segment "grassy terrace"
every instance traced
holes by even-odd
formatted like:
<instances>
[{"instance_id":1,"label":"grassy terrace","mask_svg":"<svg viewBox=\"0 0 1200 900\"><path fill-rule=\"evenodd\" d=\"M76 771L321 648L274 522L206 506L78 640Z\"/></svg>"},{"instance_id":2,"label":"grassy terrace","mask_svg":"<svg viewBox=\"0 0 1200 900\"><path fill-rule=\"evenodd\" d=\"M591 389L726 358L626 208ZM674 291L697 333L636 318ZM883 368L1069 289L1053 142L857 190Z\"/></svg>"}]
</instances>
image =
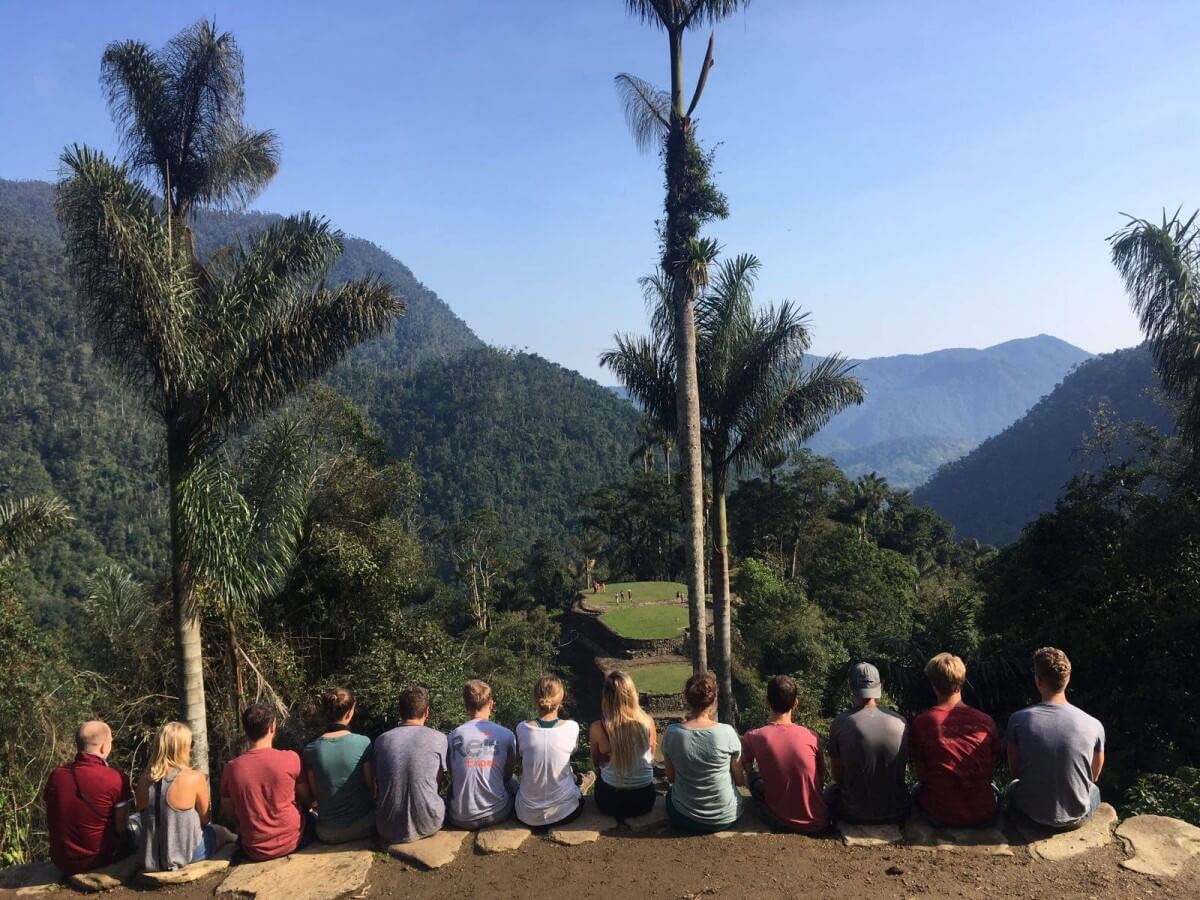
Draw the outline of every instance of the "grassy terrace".
<instances>
[{"instance_id":1,"label":"grassy terrace","mask_svg":"<svg viewBox=\"0 0 1200 900\"><path fill-rule=\"evenodd\" d=\"M635 681L639 691L652 694L680 693L686 681L692 673L691 665L687 663L675 663L657 663L626 670Z\"/></svg>"},{"instance_id":2,"label":"grassy terrace","mask_svg":"<svg viewBox=\"0 0 1200 900\"><path fill-rule=\"evenodd\" d=\"M588 604L597 607L613 607L618 605L617 598L618 592L632 590L633 594L632 602L638 604L645 602L675 602L676 592L681 592L686 599L687 587L683 583L653 581L609 583L604 594L585 591L585 599Z\"/></svg>"},{"instance_id":3,"label":"grassy terrace","mask_svg":"<svg viewBox=\"0 0 1200 900\"><path fill-rule=\"evenodd\" d=\"M657 604L653 605L632 605L614 609L602 616L601 621L615 632L625 637L640 639L662 639L676 637L688 622L688 611L686 606L673 604Z\"/></svg>"}]
</instances>

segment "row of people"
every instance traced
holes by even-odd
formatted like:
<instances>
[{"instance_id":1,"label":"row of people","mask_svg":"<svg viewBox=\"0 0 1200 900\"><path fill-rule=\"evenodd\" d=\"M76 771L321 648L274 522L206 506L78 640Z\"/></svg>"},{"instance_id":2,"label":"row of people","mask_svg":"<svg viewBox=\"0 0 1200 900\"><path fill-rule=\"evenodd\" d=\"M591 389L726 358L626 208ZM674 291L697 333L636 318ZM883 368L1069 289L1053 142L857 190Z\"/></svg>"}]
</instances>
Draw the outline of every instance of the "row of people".
<instances>
[{"instance_id":1,"label":"row of people","mask_svg":"<svg viewBox=\"0 0 1200 900\"><path fill-rule=\"evenodd\" d=\"M559 678L544 675L533 688L537 717L518 723L515 733L491 720L495 702L488 684L474 679L464 686L463 703L470 718L446 735L429 727L429 694L423 687L408 688L399 697L400 724L372 741L350 730L356 709L353 692L339 687L321 696L327 728L299 754L274 748L277 714L269 704L253 704L241 716L248 749L224 767L220 795L238 834L212 823L208 779L189 766L192 733L183 723L167 723L156 736L149 769L131 792L128 778L106 764L113 736L105 723L91 721L80 728L76 760L53 771L45 792L53 861L67 873L97 868L128 852L125 838L131 803L137 804L140 863L148 870L170 869L210 856L224 843L238 839L245 857L258 862L290 854L314 839L336 844L377 835L386 844L418 841L448 824L474 830L514 817L532 829L564 823L579 815L585 802L571 763L581 733L577 722L559 717L565 691ZM765 820L777 830L816 834L838 819L861 823L897 822L913 811L944 827L982 827L995 822L1003 799L991 780L1002 745L993 719L961 701L966 669L959 658L943 653L930 660L925 670L938 702L911 722L879 705L883 690L877 669L866 662L853 666L848 683L855 705L832 722L828 741L793 721L797 687L789 676L774 676L766 687L771 721L739 738L732 726L716 722L717 684L711 673L696 673L685 685L688 719L665 730L660 747L669 784L665 808L672 823L688 832L709 833L729 828L741 815L740 785L749 787ZM1043 701L1010 717L1006 758L1014 779L1005 793L1012 809L1053 829L1078 827L1099 805L1098 778L1104 762L1104 732L1100 723L1066 701L1071 663L1060 650L1045 647L1034 656L1035 682ZM626 820L647 813L656 801L653 764L660 740L653 720L640 706L631 676L614 670L604 678L601 717L588 730L591 758L598 773L593 800L602 813ZM910 792L905 783L910 761L918 780ZM522 778L513 779L519 758Z\"/></svg>"}]
</instances>

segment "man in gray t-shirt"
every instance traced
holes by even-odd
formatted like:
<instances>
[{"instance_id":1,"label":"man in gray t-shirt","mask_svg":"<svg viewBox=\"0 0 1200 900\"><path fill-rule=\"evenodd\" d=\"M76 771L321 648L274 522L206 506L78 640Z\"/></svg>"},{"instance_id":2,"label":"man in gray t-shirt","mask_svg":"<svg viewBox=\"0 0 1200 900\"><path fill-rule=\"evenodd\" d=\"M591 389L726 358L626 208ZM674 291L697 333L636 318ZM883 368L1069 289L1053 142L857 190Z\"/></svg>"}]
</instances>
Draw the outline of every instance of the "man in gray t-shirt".
<instances>
[{"instance_id":1,"label":"man in gray t-shirt","mask_svg":"<svg viewBox=\"0 0 1200 900\"><path fill-rule=\"evenodd\" d=\"M446 771L447 743L446 735L425 726L429 713L428 692L423 688L409 688L402 692L400 699L401 724L380 736L374 744L374 766L378 792L376 800L376 827L383 844L412 842L431 835L441 828L445 820L446 804L438 792Z\"/></svg>"},{"instance_id":2,"label":"man in gray t-shirt","mask_svg":"<svg viewBox=\"0 0 1200 900\"><path fill-rule=\"evenodd\" d=\"M909 793L904 782L908 758L907 722L901 715L876 705L882 693L878 669L867 663L859 663L851 669L849 681L856 708L839 715L831 724L828 744L834 781L825 792L831 819L859 823L895 822L905 817L909 806Z\"/></svg>"},{"instance_id":3,"label":"man in gray t-shirt","mask_svg":"<svg viewBox=\"0 0 1200 900\"><path fill-rule=\"evenodd\" d=\"M1104 763L1105 731L1099 721L1068 702L1065 694L1071 671L1069 660L1063 652L1054 648L1042 648L1034 655L1035 683L1042 698L1041 702L1013 714L1010 718L1006 737L1009 767L1015 779L1006 792L1011 806L1035 822L1055 829L1067 829L1079 826L1093 815L1100 803L1100 793L1096 783Z\"/></svg>"}]
</instances>

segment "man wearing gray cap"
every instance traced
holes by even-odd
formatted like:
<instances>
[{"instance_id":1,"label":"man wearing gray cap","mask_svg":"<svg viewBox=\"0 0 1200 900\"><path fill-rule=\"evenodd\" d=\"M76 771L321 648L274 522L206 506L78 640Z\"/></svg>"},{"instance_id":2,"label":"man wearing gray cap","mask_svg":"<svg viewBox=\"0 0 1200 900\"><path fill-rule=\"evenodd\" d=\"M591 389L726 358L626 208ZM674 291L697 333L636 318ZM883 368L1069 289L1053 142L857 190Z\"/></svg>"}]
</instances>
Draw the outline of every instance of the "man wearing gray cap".
<instances>
[{"instance_id":1,"label":"man wearing gray cap","mask_svg":"<svg viewBox=\"0 0 1200 900\"><path fill-rule=\"evenodd\" d=\"M901 821L908 813L909 795L905 783L905 772L908 760L907 721L901 716L876 704L882 693L880 676L876 666L863 662L852 667L849 674L849 684L855 707L838 716L831 725L828 745L834 782L825 790L831 820L867 824Z\"/></svg>"}]
</instances>

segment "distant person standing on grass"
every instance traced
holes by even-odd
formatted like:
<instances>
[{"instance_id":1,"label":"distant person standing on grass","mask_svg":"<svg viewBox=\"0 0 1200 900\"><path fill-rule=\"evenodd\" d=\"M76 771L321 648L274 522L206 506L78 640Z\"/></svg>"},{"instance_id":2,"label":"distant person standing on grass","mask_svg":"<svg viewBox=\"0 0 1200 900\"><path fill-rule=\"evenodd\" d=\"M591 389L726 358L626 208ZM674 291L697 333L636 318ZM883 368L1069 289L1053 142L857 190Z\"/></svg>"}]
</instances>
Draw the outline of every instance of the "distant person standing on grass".
<instances>
[{"instance_id":1,"label":"distant person standing on grass","mask_svg":"<svg viewBox=\"0 0 1200 900\"><path fill-rule=\"evenodd\" d=\"M735 787L746 785L740 761L741 744L735 729L716 720L717 683L712 671L692 674L685 685L684 696L689 708L689 720L668 726L663 739L663 749L667 778L671 785L666 798L666 809L671 822L683 830L698 833L711 833L729 829L737 820L741 811L741 798Z\"/></svg>"},{"instance_id":2,"label":"distant person standing on grass","mask_svg":"<svg viewBox=\"0 0 1200 900\"><path fill-rule=\"evenodd\" d=\"M446 776L448 743L446 736L427 726L430 711L429 694L424 687L410 687L401 692L399 699L400 724L380 736L375 743L373 763L377 785L376 810L376 829L383 844L408 843L427 837L441 829L446 817L446 804L439 792Z\"/></svg>"},{"instance_id":3,"label":"distant person standing on grass","mask_svg":"<svg viewBox=\"0 0 1200 900\"><path fill-rule=\"evenodd\" d=\"M774 829L810 834L825 831L829 825L829 817L822 792L825 780L824 754L819 736L809 729L792 721L798 693L795 681L787 675L776 675L768 683L766 696L773 715L765 726L746 733L742 738L742 763L749 787L764 820Z\"/></svg>"},{"instance_id":4,"label":"distant person standing on grass","mask_svg":"<svg viewBox=\"0 0 1200 900\"><path fill-rule=\"evenodd\" d=\"M940 653L928 661L925 672L937 699L936 705L914 719L910 729L910 756L918 781L912 789L914 808L932 824L941 827L987 827L995 822L998 810L998 792L991 781L1001 747L998 731L990 716L962 702L961 692L966 680L966 666L960 658L949 653Z\"/></svg>"},{"instance_id":5,"label":"distant person standing on grass","mask_svg":"<svg viewBox=\"0 0 1200 900\"><path fill-rule=\"evenodd\" d=\"M62 872L69 875L104 867L128 855L133 850L127 829L132 795L129 778L116 768L109 767L107 760L113 745L112 731L106 723L96 720L83 723L76 732L77 753L71 762L52 770L43 793L51 860Z\"/></svg>"},{"instance_id":6,"label":"distant person standing on grass","mask_svg":"<svg viewBox=\"0 0 1200 900\"><path fill-rule=\"evenodd\" d=\"M654 720L641 709L635 682L627 673L614 669L604 679L602 699L602 719L591 724L589 731L589 742L592 761L599 773L594 794L597 808L605 814L622 820L643 815L651 810L656 798L653 782L653 756L657 738Z\"/></svg>"},{"instance_id":7,"label":"distant person standing on grass","mask_svg":"<svg viewBox=\"0 0 1200 900\"><path fill-rule=\"evenodd\" d=\"M316 835L321 842L335 844L367 839L375 834L374 794L375 788L372 765L372 745L369 737L351 732L350 725L356 710L354 693L349 688L332 688L321 695L321 707L326 723L324 733L304 747L303 758L307 782L317 808Z\"/></svg>"},{"instance_id":8,"label":"distant person standing on grass","mask_svg":"<svg viewBox=\"0 0 1200 900\"><path fill-rule=\"evenodd\" d=\"M908 756L908 726L903 716L878 706L882 691L879 673L874 665L863 662L851 667L849 685L854 702L854 708L837 716L831 724L828 745L834 783L826 789L825 796L831 819L860 824L896 823L906 817L909 805L909 794L905 779Z\"/></svg>"},{"instance_id":9,"label":"distant person standing on grass","mask_svg":"<svg viewBox=\"0 0 1200 900\"><path fill-rule=\"evenodd\" d=\"M474 831L505 820L512 814L516 786L512 780L517 756L515 735L512 731L490 720L495 704L491 687L481 680L471 680L463 687L463 705L471 718L451 732L448 739L451 783L449 818L453 825Z\"/></svg>"},{"instance_id":10,"label":"distant person standing on grass","mask_svg":"<svg viewBox=\"0 0 1200 900\"><path fill-rule=\"evenodd\" d=\"M577 722L560 718L559 714L566 693L562 681L554 676L543 676L535 683L533 697L538 714L537 718L520 722L516 730L516 739L522 763L522 773L516 797L515 810L517 818L526 826L537 827L564 824L576 818L582 810L583 799L571 766L571 756L577 745L580 730Z\"/></svg>"},{"instance_id":11,"label":"distant person standing on grass","mask_svg":"<svg viewBox=\"0 0 1200 900\"><path fill-rule=\"evenodd\" d=\"M1058 830L1069 830L1080 826L1093 816L1101 801L1100 791L1096 784L1105 763L1105 732L1101 723L1069 702L1065 694L1071 675L1071 663L1063 651L1049 646L1038 650L1034 657L1035 684L1041 696L1041 702L1017 712L1010 717L1006 738L1009 769L1015 779L1007 788L1006 795L1011 807L1036 823Z\"/></svg>"}]
</instances>

